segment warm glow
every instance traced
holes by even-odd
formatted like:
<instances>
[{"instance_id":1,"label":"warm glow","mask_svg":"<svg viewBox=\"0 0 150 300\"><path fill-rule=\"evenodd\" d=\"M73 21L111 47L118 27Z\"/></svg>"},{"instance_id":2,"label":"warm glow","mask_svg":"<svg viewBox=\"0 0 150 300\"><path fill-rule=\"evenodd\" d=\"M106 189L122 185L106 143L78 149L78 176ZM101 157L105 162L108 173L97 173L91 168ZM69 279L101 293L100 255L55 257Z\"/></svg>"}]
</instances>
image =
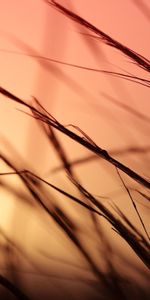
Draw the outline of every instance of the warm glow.
<instances>
[{"instance_id":1,"label":"warm glow","mask_svg":"<svg viewBox=\"0 0 150 300\"><path fill-rule=\"evenodd\" d=\"M103 71L116 72L149 80L149 72L136 65L130 58L115 48L105 44L102 40L92 37L97 35L76 22L72 21L43 0L6 0L0 2L0 86L29 104L33 104L33 97L36 97L49 113L65 126L72 124L79 127L101 148L107 150L111 156L140 175L149 183L150 150L149 137L150 115L149 93L148 82L136 82L116 77ZM44 209L39 202L16 175L1 175L0 180L0 245L2 252L0 263L0 273L12 282L31 299L100 299L99 281L84 252L68 238L62 229ZM99 270L108 273L107 255L112 255L111 261L118 274L129 280L141 288L148 298L148 269L127 243L112 228L114 226L101 217L96 217L97 225L92 221L91 212L43 183L34 184L23 174L32 190L33 188L44 204L52 213L61 214L56 207L67 215L60 217L67 225L77 236L86 252L88 253ZM0 155L4 154L18 170L28 169L48 182L73 195L89 205L88 201L69 179L64 170L59 156L39 125L32 117L22 112L31 113L29 109L0 94ZM105 160L96 158L93 153L58 131L54 131L70 163L75 162L72 169L81 184L99 201L119 218L118 214L114 209L114 204L121 210L142 234L148 243L147 233L149 229L149 190L119 170L120 178L115 167ZM128 0L124 1L112 0L99 1L95 0L64 0L58 2L84 18L112 38L149 60L150 46L149 38L150 6L149 0ZM14 171L0 157L0 173ZM145 231L131 201L134 200L145 226ZM83 137L83 133L74 127L68 126L68 129ZM6 299L7 291L2 285L0 299ZM140 295L133 290L134 297L140 300ZM119 294L112 299L123 297ZM129 189L133 198L129 197ZM100 279L102 286L106 284ZM84 158L91 156L89 160Z\"/></svg>"}]
</instances>

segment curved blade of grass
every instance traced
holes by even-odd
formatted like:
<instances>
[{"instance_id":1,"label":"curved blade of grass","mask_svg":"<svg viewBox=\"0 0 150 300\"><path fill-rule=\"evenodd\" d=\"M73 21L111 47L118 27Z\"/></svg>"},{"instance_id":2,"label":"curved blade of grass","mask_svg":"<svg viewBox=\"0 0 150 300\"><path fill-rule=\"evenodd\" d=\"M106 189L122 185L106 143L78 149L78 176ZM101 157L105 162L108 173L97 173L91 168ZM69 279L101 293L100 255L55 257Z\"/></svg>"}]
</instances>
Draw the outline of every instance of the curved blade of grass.
<instances>
[{"instance_id":1,"label":"curved blade of grass","mask_svg":"<svg viewBox=\"0 0 150 300\"><path fill-rule=\"evenodd\" d=\"M40 55L31 54L27 53L16 51L4 49L0 49L0 52L12 53L13 54L25 56L47 61L74 68L86 71L90 71L92 72L99 73L103 74L108 75L126 80L134 83L142 85L146 87L150 88L150 80L140 77L133 75L126 74L119 72L110 71L101 69L94 68L80 65L66 62L50 58Z\"/></svg>"},{"instance_id":2,"label":"curved blade of grass","mask_svg":"<svg viewBox=\"0 0 150 300\"><path fill-rule=\"evenodd\" d=\"M150 237L147 230L143 220L138 210L134 200L133 199L133 198L130 191L127 187L118 169L116 168L117 173L123 185L129 196L129 198L130 198L133 205L134 209L135 210L138 217L142 226L147 237L150 242Z\"/></svg>"},{"instance_id":3,"label":"curved blade of grass","mask_svg":"<svg viewBox=\"0 0 150 300\"><path fill-rule=\"evenodd\" d=\"M46 4L47 3L74 21L78 23L93 32L106 44L118 50L128 57L135 63L140 67L144 69L145 71L150 72L150 62L148 59L132 50L119 42L111 37L107 34L93 25L83 18L72 11L71 11L57 2L58 1L50 0L45 0Z\"/></svg>"},{"instance_id":4,"label":"curved blade of grass","mask_svg":"<svg viewBox=\"0 0 150 300\"><path fill-rule=\"evenodd\" d=\"M29 297L25 295L22 291L9 280L5 277L2 275L0 275L0 285L1 285L7 289L12 294L18 299L21 300L29 300Z\"/></svg>"},{"instance_id":5,"label":"curved blade of grass","mask_svg":"<svg viewBox=\"0 0 150 300\"><path fill-rule=\"evenodd\" d=\"M69 137L73 140L80 144L97 155L124 172L125 173L131 178L147 188L148 189L150 189L150 182L131 169L109 155L107 151L101 148L97 145L96 145L83 138L67 128L60 123L51 115L48 116L43 113L39 112L35 107L25 102L11 93L5 89L1 87L0 88L0 93L14 101L27 107L33 112L34 112L34 118L41 120L43 122L52 126Z\"/></svg>"},{"instance_id":6,"label":"curved blade of grass","mask_svg":"<svg viewBox=\"0 0 150 300\"><path fill-rule=\"evenodd\" d=\"M103 204L97 201L97 199L78 183L73 180L74 179L70 177L70 179L73 183L91 202L92 203L99 209L101 214L115 229L130 246L143 262L150 270L150 264L149 245L146 240L142 237L142 244L140 243L141 239L141 234L139 234L140 240L137 238L136 234L134 234L124 226L122 222L117 219ZM69 231L68 226L66 229L66 226L60 219L56 213L49 210L45 205L35 190L30 186L28 182L25 181L24 176L23 178L23 182L24 180L25 184L31 193L34 197L42 206L55 221L60 227L61 225L63 229L71 239L75 245L79 248L81 246L76 239L74 235L72 236L73 233ZM55 189L59 191L59 189L55 187L48 182L44 180L30 171L24 170L21 172L15 170L18 174L22 178L23 173L29 174L34 177L38 179L48 185L55 188ZM87 258L87 259L91 265L93 264L88 257L84 252L83 248L82 250L83 255ZM100 272L99 276L95 268L95 267L92 266L94 273L97 273L98 277L102 277ZM6 158L4 158L6 162L7 162ZM137 229L136 232L137 234Z\"/></svg>"}]
</instances>

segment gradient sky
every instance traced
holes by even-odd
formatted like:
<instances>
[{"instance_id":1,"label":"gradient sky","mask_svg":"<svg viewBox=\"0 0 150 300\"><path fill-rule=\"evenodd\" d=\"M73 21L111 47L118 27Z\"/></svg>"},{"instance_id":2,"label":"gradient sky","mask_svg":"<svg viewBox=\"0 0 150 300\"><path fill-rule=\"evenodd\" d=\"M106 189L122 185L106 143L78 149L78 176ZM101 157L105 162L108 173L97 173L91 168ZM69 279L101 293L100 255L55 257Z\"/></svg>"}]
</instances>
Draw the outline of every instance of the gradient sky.
<instances>
[{"instance_id":1,"label":"gradient sky","mask_svg":"<svg viewBox=\"0 0 150 300\"><path fill-rule=\"evenodd\" d=\"M25 99L31 99L31 95L37 96L59 119L65 122L72 122L79 126L94 138L98 138L95 129L101 121L106 135L100 134L101 144L107 147L112 147L113 140L117 139L117 143L124 144L119 137L120 133L116 131L116 123L113 130L111 122L107 123L107 116L111 115L110 103L103 99L100 93L104 92L118 97L122 96L122 88L125 93L124 98L118 100L134 107L139 111L143 111L147 115L149 112L148 91L133 84L129 84L124 81L119 80L120 90L116 91L115 84L118 90L118 80L102 75L74 69L70 67L61 66L58 64L48 64L42 60L39 60L11 52L44 56L54 59L81 65L109 70L117 70L113 64L128 71L133 71L133 64L126 57L114 50L104 46L102 43L95 42L95 48L99 49L99 57L95 57L89 45L89 40L85 40L78 32L83 32L83 28L75 25L46 5L42 0L22 1L17 0L13 1L0 1L0 14L1 19L0 26L1 34L0 39L1 85L7 88L19 96L21 96ZM134 4L131 0L127 1L87 1L74 1L72 7L82 16L113 37L138 52L148 57L150 48L149 41L149 24L147 20ZM10 130L15 130L16 134L19 138L21 147L22 134L20 128L16 131L15 126L22 119L22 124L26 124L26 118L14 111L7 113L12 115L13 122L9 122L8 126L5 126L5 119L6 113L2 113L1 124L2 131L6 132L9 135ZM94 112L98 109L102 112L103 118L99 121L99 115ZM121 118L129 119L130 116L120 111ZM143 75L141 69L135 68L135 74ZM2 102L1 107L1 111L6 109L7 104ZM92 123L96 126L91 126L89 119L93 116ZM110 139L110 129L114 138ZM53 69L49 72L51 67L56 68L55 72ZM75 91L75 89L81 89L81 92ZM112 105L112 109L115 111L116 107ZM67 82L69 76L72 81ZM124 91L128 86L128 93ZM75 110L78 116L78 121L76 118ZM134 93L138 88L138 93ZM91 94L87 98L88 92ZM130 129L132 124L130 119ZM65 74L64 79L62 72Z\"/></svg>"},{"instance_id":2,"label":"gradient sky","mask_svg":"<svg viewBox=\"0 0 150 300\"><path fill-rule=\"evenodd\" d=\"M137 67L124 55L98 41L86 36L87 32L80 26L72 22L49 6L41 0L6 0L0 2L0 85L26 101L30 101L34 95L54 116L64 124L73 124L80 127L101 147L109 150L117 150L129 147L147 147L149 143L149 124L116 105L111 98L105 98L106 95L118 100L120 104L124 104L149 117L150 108L148 88L121 79L117 79L110 76L62 65L41 58L44 57L88 67L121 72L122 69L148 79L148 74ZM148 19L134 2L130 0L85 0L67 1L58 1L65 4L90 22L115 39L149 59L150 47L150 28ZM45 174L51 169L58 165L57 157L53 152L49 155L48 143L43 137L34 121L29 117L20 112L16 108L23 109L0 95L0 135L3 142L6 138L13 146L36 171ZM96 194L104 195L116 190L119 181L116 177L115 172L111 167L104 163L97 167L96 161L85 167L80 166L77 172L83 179L83 183ZM150 158L147 154L142 156L120 156L119 160L128 164L138 172L148 177L150 172L146 166ZM76 159L88 154L86 150L70 141L60 134L60 139L63 143L70 159ZM62 175L50 178L58 184L67 185ZM123 203L122 208L128 213L131 207ZM9 154L9 148L6 142L1 145ZM11 208L6 202L5 211L9 210L7 215L8 219ZM126 199L126 195L122 195L118 202ZM149 0L143 2L150 8ZM103 183L100 190L99 186L100 180ZM148 222L148 218L144 210L146 222ZM135 222L137 217L133 216Z\"/></svg>"}]
</instances>

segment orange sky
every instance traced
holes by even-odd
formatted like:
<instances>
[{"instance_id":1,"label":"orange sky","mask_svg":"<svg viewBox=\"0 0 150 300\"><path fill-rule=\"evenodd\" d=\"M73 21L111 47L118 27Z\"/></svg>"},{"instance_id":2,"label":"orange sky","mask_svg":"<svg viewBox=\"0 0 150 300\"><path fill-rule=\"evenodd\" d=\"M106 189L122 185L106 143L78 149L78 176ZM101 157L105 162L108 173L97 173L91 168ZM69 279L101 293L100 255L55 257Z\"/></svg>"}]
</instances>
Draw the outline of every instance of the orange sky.
<instances>
[{"instance_id":1,"label":"orange sky","mask_svg":"<svg viewBox=\"0 0 150 300\"><path fill-rule=\"evenodd\" d=\"M84 66L120 72L120 68L148 79L148 74L133 65L129 59L117 51L104 45L100 42L86 38L80 33L85 31L40 0L4 0L0 0L0 85L28 102L32 95L37 97L54 116L64 124L74 124L86 132L99 146L108 150L115 150L130 147L144 147L149 145L149 125L130 113L120 108L103 95L106 94L117 99L120 103L125 104L148 117L150 110L149 97L149 89L141 86L98 73L82 70L36 58L31 56L41 56ZM150 47L150 29L148 20L131 0L83 0L69 1L59 1L68 5L83 17L112 37L149 59ZM34 121L15 108L23 108L10 102L0 95L0 137L5 137L30 164L37 172L41 171L43 175L59 164L56 155L49 150L47 141L43 137ZM114 170L103 161L100 166L96 161L85 167L81 166L76 170L78 175L83 177L83 182L93 193L103 195L116 190L119 182ZM149 176L149 171L147 167L150 158L149 153L144 156L120 156L119 160L129 165L142 175ZM70 159L76 159L88 154L86 150L60 135L60 139L63 143ZM65 187L67 182L62 175L51 176L51 180ZM130 204L126 205L127 195L122 195L117 201L122 200L122 207L126 212L130 212ZM7 202L5 209L8 213L8 219L10 212ZM150 7L149 0L145 0L146 5ZM103 182L100 190L98 182ZM144 210L146 220L148 224L148 217ZM39 225L32 224L33 228Z\"/></svg>"},{"instance_id":2,"label":"orange sky","mask_svg":"<svg viewBox=\"0 0 150 300\"><path fill-rule=\"evenodd\" d=\"M43 61L9 52L10 51L15 51L23 53L39 55L81 65L109 70L114 67L109 64L112 63L128 71L133 70L133 66L126 57L111 49L102 45L102 43L95 42L96 46L105 53L108 62L104 62L102 52L96 59L83 37L76 32L80 31L80 27L73 25L65 18L46 5L42 0L22 1L16 0L12 2L5 0L0 3L1 20L0 27L1 32L0 43L0 55L1 69L0 73L1 85L9 89L17 95L21 96L25 99L30 99L32 94L36 96L61 120L65 122L72 122L79 125L93 137L99 140L99 134L95 128L101 123L105 131L105 136L100 134L101 144L110 148L114 140L121 145L125 143L120 138L120 133L116 131L116 123L113 119L115 129L112 130L111 122L107 123L107 116L111 115L111 104L104 100L99 96L101 92L117 96L125 89L124 99L119 100L125 103L128 102L131 107L136 105L136 109L148 115L148 91L144 88L138 87L134 84L129 84L121 80L119 81L121 91L114 92L114 88L111 83L118 84L118 80L112 79L102 75L74 69L56 64L51 65L64 72L67 77L62 81L61 75L57 76L54 71L49 72L47 67L42 65ZM74 9L102 30L143 55L148 57L150 48L149 41L149 25L147 20L131 1L111 1L87 1L78 1L73 2ZM16 130L15 126L22 118L22 124L26 123L26 118L14 111L8 112L13 119L6 127L5 118L6 114L2 114L1 123L1 130L9 135L10 130L15 130L16 134L19 138L21 146L22 135L20 129ZM121 119L129 120L129 115L120 111ZM104 118L99 119L99 114L95 113L98 107ZM94 126L89 125L89 117L93 117L92 123L95 122ZM1 111L6 109L6 103L1 103ZM76 86L82 90L82 93L73 91ZM135 69L136 74L143 75L141 70ZM75 83L71 82L67 82L69 76ZM116 111L116 107L112 106L115 115ZM123 129L123 124L119 123L122 131ZM130 119L129 128L133 124ZM113 138L110 140L110 130ZM78 116L78 121L76 118L75 110ZM88 91L91 95L88 98ZM138 93L134 93L138 88ZM128 92L125 90L128 86Z\"/></svg>"}]
</instances>

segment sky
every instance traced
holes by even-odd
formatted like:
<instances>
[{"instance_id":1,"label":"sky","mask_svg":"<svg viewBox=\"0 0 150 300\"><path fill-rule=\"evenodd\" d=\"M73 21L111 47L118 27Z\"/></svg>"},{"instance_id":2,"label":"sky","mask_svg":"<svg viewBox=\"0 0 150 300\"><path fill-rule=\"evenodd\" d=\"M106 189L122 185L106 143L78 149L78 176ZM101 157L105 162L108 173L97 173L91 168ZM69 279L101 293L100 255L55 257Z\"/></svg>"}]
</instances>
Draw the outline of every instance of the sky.
<instances>
[{"instance_id":1,"label":"sky","mask_svg":"<svg viewBox=\"0 0 150 300\"><path fill-rule=\"evenodd\" d=\"M105 45L100 41L89 36L89 32L79 25L74 23L41 0L26 0L0 1L0 85L14 94L28 102L32 101L34 95L52 115L65 125L72 124L79 127L87 134L102 148L110 152L118 152L127 148L149 148L149 125L147 121L150 116L149 89L135 83L120 79L98 72L90 71L75 67L75 65L96 69L119 72L125 71L147 79L149 78L147 73L133 64L130 59L117 50ZM13 158L16 151L28 165L39 174L72 192L72 187L63 173L49 173L54 168L60 165L57 156L49 146L48 142L36 122L21 111L22 107L0 95L0 127L1 149ZM124 0L85 0L67 1L58 1L65 5L118 41L149 59L150 47L149 37L150 33L149 18L139 6L140 1ZM115 192L121 184L116 174L116 170L105 162L94 160L89 163L77 166L75 169L83 184L92 192L97 195L109 195ZM150 159L149 152L142 154L136 154L116 155L115 157L123 163L128 165L142 175L149 179L149 171L147 167ZM33 210L26 207L21 221L14 221L16 228L20 227L25 232L23 225L27 221L26 210L31 216L27 231L31 228L30 242L35 258L34 247L38 245L36 231L41 226L36 221L41 222L38 215L32 219L34 214ZM2 203L3 207L2 228L11 227L11 223L14 219L14 209L17 215L24 206L18 202L16 210L16 202L6 197L6 204ZM70 161L89 155L86 149L74 143L58 132L58 136L63 144ZM126 193L116 196L116 203L121 205L122 210L137 222L137 216L130 214L131 204ZM148 225L148 218L146 210L141 206L140 208ZM149 0L145 0L143 8L147 7L147 13L150 8ZM19 232L17 228L16 239L20 242ZM64 65L59 62L65 62L74 66ZM74 218L81 222L80 218L75 214ZM44 228L41 235L47 236ZM133 182L124 177L132 186ZM73 208L67 207L71 214ZM146 119L141 119L142 114ZM15 179L11 181L15 185ZM136 110L136 115L132 113ZM115 243L119 243L118 238Z\"/></svg>"}]
</instances>

